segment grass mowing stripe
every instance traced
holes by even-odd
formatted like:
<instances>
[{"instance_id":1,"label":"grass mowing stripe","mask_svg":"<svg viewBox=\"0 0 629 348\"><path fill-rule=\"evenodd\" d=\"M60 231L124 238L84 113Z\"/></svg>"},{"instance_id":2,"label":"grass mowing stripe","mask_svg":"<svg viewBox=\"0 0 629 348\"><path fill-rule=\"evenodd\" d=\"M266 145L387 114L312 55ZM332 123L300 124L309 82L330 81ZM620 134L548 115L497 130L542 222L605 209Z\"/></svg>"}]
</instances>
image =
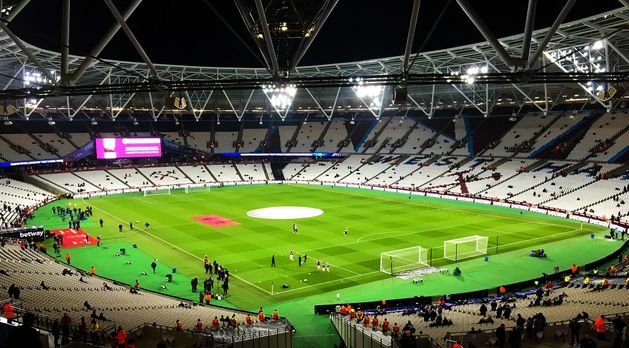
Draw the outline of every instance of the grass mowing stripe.
<instances>
[{"instance_id":1,"label":"grass mowing stripe","mask_svg":"<svg viewBox=\"0 0 629 348\"><path fill-rule=\"evenodd\" d=\"M178 272L190 278L196 276L205 277L200 260L205 253L229 268L237 282L230 293L229 301L243 308L254 308L257 303L284 300L386 279L386 275L378 271L380 252L416 245L436 249L442 248L445 240L476 234L489 236L489 250L499 242L501 252L535 245L539 241L556 239L571 235L577 226L569 221L525 211L523 216L517 211L506 208L420 196L409 196L394 193L346 188L314 187L295 185L269 185L248 187L227 187L191 195L180 193L164 196L123 195L61 202L94 206L95 215L84 223L90 234L100 234L103 240L139 242L145 251L178 268ZM325 213L318 217L300 220L266 220L247 217L247 211L272 206L305 206L323 209ZM238 226L214 228L190 220L192 216L215 215L238 222ZM299 268L297 262L289 263L288 250L303 255L307 252L310 260L330 263L331 272L317 272L312 261ZM119 233L116 227L122 220L151 222L150 229L138 229L138 233ZM49 207L37 211L37 217L49 227L61 220L52 214ZM299 223L300 232L297 236L289 232L293 222ZM106 220L105 227L100 230L96 222L101 217ZM271 254L277 258L277 268L270 268ZM268 295L274 283L278 291L273 297ZM349 227L349 237L343 235L344 227ZM289 289L279 288L283 284L289 284Z\"/></svg>"},{"instance_id":2,"label":"grass mowing stripe","mask_svg":"<svg viewBox=\"0 0 629 348\"><path fill-rule=\"evenodd\" d=\"M203 259L169 242L150 233L140 228L136 228L139 230L155 239L176 249L192 257L202 261ZM272 294L268 291L242 278L241 278L234 274L232 274L233 277L238 279L249 285L258 289L270 295ZM126 222L126 221L104 210L97 207L93 207L96 209L122 222Z\"/></svg>"}]
</instances>

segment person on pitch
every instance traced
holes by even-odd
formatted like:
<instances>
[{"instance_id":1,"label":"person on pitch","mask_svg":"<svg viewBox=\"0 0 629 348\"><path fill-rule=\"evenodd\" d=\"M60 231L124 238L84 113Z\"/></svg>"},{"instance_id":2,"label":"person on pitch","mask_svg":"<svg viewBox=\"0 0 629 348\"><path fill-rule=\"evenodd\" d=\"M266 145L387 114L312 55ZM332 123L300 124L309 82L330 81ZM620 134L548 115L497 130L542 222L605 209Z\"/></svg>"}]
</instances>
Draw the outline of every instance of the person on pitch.
<instances>
[{"instance_id":1,"label":"person on pitch","mask_svg":"<svg viewBox=\"0 0 629 348\"><path fill-rule=\"evenodd\" d=\"M292 249L291 249L289 253L289 257L290 261L294 261L294 253Z\"/></svg>"},{"instance_id":2,"label":"person on pitch","mask_svg":"<svg viewBox=\"0 0 629 348\"><path fill-rule=\"evenodd\" d=\"M292 232L294 233L298 233L298 229L297 224L294 223L292 226Z\"/></svg>"},{"instance_id":3,"label":"person on pitch","mask_svg":"<svg viewBox=\"0 0 629 348\"><path fill-rule=\"evenodd\" d=\"M344 232L344 236L347 237L348 235L348 227L345 227Z\"/></svg>"}]
</instances>

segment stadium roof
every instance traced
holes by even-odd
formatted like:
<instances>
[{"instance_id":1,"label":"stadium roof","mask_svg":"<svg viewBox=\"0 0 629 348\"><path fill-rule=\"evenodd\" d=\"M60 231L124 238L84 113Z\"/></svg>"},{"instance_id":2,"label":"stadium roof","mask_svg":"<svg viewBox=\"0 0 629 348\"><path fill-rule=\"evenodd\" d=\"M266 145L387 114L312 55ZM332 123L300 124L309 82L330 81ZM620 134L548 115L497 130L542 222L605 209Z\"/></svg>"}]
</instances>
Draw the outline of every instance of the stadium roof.
<instances>
[{"instance_id":1,"label":"stadium roof","mask_svg":"<svg viewBox=\"0 0 629 348\"><path fill-rule=\"evenodd\" d=\"M233 114L239 118L250 112L285 116L293 112L323 113L330 118L335 111L369 111L377 118L384 109L420 109L430 116L439 108L474 108L485 116L497 105L513 105L514 111L525 104L535 105L541 111L547 111L557 102L597 102L609 109L616 107L622 101L593 98L601 90L611 88L611 81L625 81L629 70L629 8L624 7L579 20L562 24L557 27L532 31L530 45L531 62L510 62L508 58L519 57L526 42L526 33L488 41L406 56L411 66L405 71L405 55L359 61L296 67L278 77L272 66L253 68L188 66L152 63L148 56L141 62L110 60L67 55L67 68L63 64L64 54L36 47L23 41L2 22L0 36L0 83L4 88L5 111L24 117L40 115L53 111L64 113L70 118L89 117L95 111L115 118L124 113L144 111L157 118L167 113L192 113L196 118L219 114ZM393 104L393 89L408 81L408 100L401 104ZM189 105L183 110L166 108L163 101L168 97L184 97ZM293 84L297 86L288 103L283 99L278 103L275 94ZM15 9L4 19L8 22L19 12ZM357 78L362 78L361 87L357 87ZM358 90L367 86L367 92Z\"/></svg>"}]
</instances>

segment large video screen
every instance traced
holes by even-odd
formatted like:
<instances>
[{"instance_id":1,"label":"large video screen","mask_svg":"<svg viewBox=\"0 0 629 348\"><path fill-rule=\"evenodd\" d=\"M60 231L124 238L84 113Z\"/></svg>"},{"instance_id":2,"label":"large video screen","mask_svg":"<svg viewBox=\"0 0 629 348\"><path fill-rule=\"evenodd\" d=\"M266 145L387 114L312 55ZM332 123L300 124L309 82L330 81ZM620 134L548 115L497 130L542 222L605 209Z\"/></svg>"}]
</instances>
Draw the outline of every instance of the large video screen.
<instances>
[{"instance_id":1,"label":"large video screen","mask_svg":"<svg viewBox=\"0 0 629 348\"><path fill-rule=\"evenodd\" d=\"M96 156L99 159L110 159L133 158L156 157L161 157L162 153L161 148L161 138L157 137L137 137L133 138L95 138Z\"/></svg>"}]
</instances>

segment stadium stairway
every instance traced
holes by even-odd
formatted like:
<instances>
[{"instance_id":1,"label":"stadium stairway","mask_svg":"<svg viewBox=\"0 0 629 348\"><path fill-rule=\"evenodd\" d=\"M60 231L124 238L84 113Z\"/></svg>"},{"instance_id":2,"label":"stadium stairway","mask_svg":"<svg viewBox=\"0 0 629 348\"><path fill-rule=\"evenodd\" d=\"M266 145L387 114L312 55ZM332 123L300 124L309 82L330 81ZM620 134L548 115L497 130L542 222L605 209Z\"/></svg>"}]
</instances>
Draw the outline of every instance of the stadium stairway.
<instances>
[{"instance_id":1,"label":"stadium stairway","mask_svg":"<svg viewBox=\"0 0 629 348\"><path fill-rule=\"evenodd\" d=\"M566 175L575 171L576 171L581 168L588 164L588 162L584 160L579 162L578 162L571 165L563 169L559 170L556 174L557 176L566 174Z\"/></svg>"},{"instance_id":2,"label":"stadium stairway","mask_svg":"<svg viewBox=\"0 0 629 348\"><path fill-rule=\"evenodd\" d=\"M491 189L492 188L502 184L516 177L522 173L520 172L515 173L515 174L505 178L504 179L494 183L492 186L481 190L482 191L477 192L477 194L480 194L485 193Z\"/></svg>"},{"instance_id":3,"label":"stadium stairway","mask_svg":"<svg viewBox=\"0 0 629 348\"><path fill-rule=\"evenodd\" d=\"M52 155L56 156L60 158L63 157L55 147L50 144L48 144L44 142L40 139L29 132L25 133L36 142L40 148L46 152Z\"/></svg>"},{"instance_id":4,"label":"stadium stairway","mask_svg":"<svg viewBox=\"0 0 629 348\"><path fill-rule=\"evenodd\" d=\"M361 153L365 154L367 150L373 146L373 144L377 143L379 142L379 138L380 136L389 125L393 119L393 117L390 117L386 119L385 124L381 127L379 129L370 139L365 142L365 144L369 144L372 146L363 146ZM382 147L382 143L380 143L380 148L375 151L375 152L379 152L379 151Z\"/></svg>"},{"instance_id":5,"label":"stadium stairway","mask_svg":"<svg viewBox=\"0 0 629 348\"><path fill-rule=\"evenodd\" d=\"M25 181L43 189L47 191L59 194L64 194L70 191L61 186L38 175L29 176L24 178Z\"/></svg>"},{"instance_id":6,"label":"stadium stairway","mask_svg":"<svg viewBox=\"0 0 629 348\"><path fill-rule=\"evenodd\" d=\"M296 144L297 138L300 133L302 127L305 122L305 121L301 122L298 122L294 132L289 140L285 142L285 152L290 152L293 146L293 144Z\"/></svg>"},{"instance_id":7,"label":"stadium stairway","mask_svg":"<svg viewBox=\"0 0 629 348\"><path fill-rule=\"evenodd\" d=\"M238 166L236 166L234 162L231 162L231 166L235 169L235 171L239 177L241 181L245 181L243 176L240 171L239 172Z\"/></svg>"},{"instance_id":8,"label":"stadium stairway","mask_svg":"<svg viewBox=\"0 0 629 348\"><path fill-rule=\"evenodd\" d=\"M495 162L488 165L487 169L489 170L492 169L496 169L501 165L510 161L511 159L511 157L504 157L506 158L502 158Z\"/></svg>"},{"instance_id":9,"label":"stadium stairway","mask_svg":"<svg viewBox=\"0 0 629 348\"><path fill-rule=\"evenodd\" d=\"M0 135L0 140L1 140L8 144L10 148L17 152L21 154L23 154L31 158L31 159L35 159L28 150L27 150L22 147L17 145L10 141L6 138L4 136Z\"/></svg>"},{"instance_id":10,"label":"stadium stairway","mask_svg":"<svg viewBox=\"0 0 629 348\"><path fill-rule=\"evenodd\" d=\"M542 205L548 202L552 201L569 194L575 191L579 190L596 182L597 182L595 179L584 184L567 191L561 194L555 196L551 198L541 202L538 204Z\"/></svg>"},{"instance_id":11,"label":"stadium stairway","mask_svg":"<svg viewBox=\"0 0 629 348\"><path fill-rule=\"evenodd\" d=\"M422 150L418 153L423 155L425 151L431 148L435 145L438 138L443 135L449 139L454 139L453 134L448 134L447 130L452 127L453 129L452 122L446 122L439 128L435 132L431 138L426 140L421 146ZM430 129L435 130L433 126L428 123L422 123L423 126ZM433 119L428 121L437 121ZM425 119L424 122L427 122Z\"/></svg>"},{"instance_id":12,"label":"stadium stairway","mask_svg":"<svg viewBox=\"0 0 629 348\"><path fill-rule=\"evenodd\" d=\"M154 186L158 186L156 184L149 179L149 177L148 177L140 171L137 167L133 167L133 169L134 169L144 178L152 185Z\"/></svg>"},{"instance_id":13,"label":"stadium stairway","mask_svg":"<svg viewBox=\"0 0 629 348\"><path fill-rule=\"evenodd\" d=\"M245 122L240 122L239 126L239 130L235 141L236 145L235 148L235 152L240 152L240 144L243 144L242 138L243 140L244 126Z\"/></svg>"},{"instance_id":14,"label":"stadium stairway","mask_svg":"<svg viewBox=\"0 0 629 348\"><path fill-rule=\"evenodd\" d=\"M207 172L212 178L215 182L218 182L219 181L216 177L206 165L204 164L203 166Z\"/></svg>"},{"instance_id":15,"label":"stadium stairway","mask_svg":"<svg viewBox=\"0 0 629 348\"><path fill-rule=\"evenodd\" d=\"M416 172L420 170L425 166L423 165L419 165L413 170L406 175L405 175L401 177L397 180L393 181L390 185L390 186L394 186L398 184L401 181L412 175ZM436 157L440 157L442 156L438 156ZM402 163L401 161L400 163Z\"/></svg>"},{"instance_id":16,"label":"stadium stairway","mask_svg":"<svg viewBox=\"0 0 629 348\"><path fill-rule=\"evenodd\" d=\"M470 156L465 157L460 161L455 164L455 167L458 168L464 165L474 159L474 156L470 155Z\"/></svg>"},{"instance_id":17,"label":"stadium stairway","mask_svg":"<svg viewBox=\"0 0 629 348\"><path fill-rule=\"evenodd\" d=\"M566 159L578 143L582 140L589 130L594 122L595 122L604 114L601 112L593 112L578 123L549 142L541 148L538 151L531 154L533 156L550 159ZM555 149L556 146L560 146L559 150Z\"/></svg>"},{"instance_id":18,"label":"stadium stairway","mask_svg":"<svg viewBox=\"0 0 629 348\"><path fill-rule=\"evenodd\" d=\"M325 143L324 142L324 140L327 133L332 124L332 120L328 120L325 125L324 128L319 136L315 142L313 142L312 146L311 151L316 151L317 146L316 145Z\"/></svg>"},{"instance_id":19,"label":"stadium stairway","mask_svg":"<svg viewBox=\"0 0 629 348\"><path fill-rule=\"evenodd\" d=\"M111 177L128 187L131 188L131 186L126 183L122 180L116 176L114 175L106 169L104 171Z\"/></svg>"},{"instance_id":20,"label":"stadium stairway","mask_svg":"<svg viewBox=\"0 0 629 348\"><path fill-rule=\"evenodd\" d=\"M364 184L372 180L377 177L391 168L399 165L404 162L404 161L410 157L409 155L402 155L395 159L393 163L392 163L387 167L383 170L368 178L362 182L360 184ZM384 156L378 156L378 158L382 158Z\"/></svg>"},{"instance_id":21,"label":"stadium stairway","mask_svg":"<svg viewBox=\"0 0 629 348\"><path fill-rule=\"evenodd\" d=\"M98 190L103 191L103 190L104 189L99 186L80 176L73 171L69 173L71 174L87 183L93 186L98 189Z\"/></svg>"},{"instance_id":22,"label":"stadium stairway","mask_svg":"<svg viewBox=\"0 0 629 348\"><path fill-rule=\"evenodd\" d=\"M397 148L402 146L407 142L410 135L420 124L418 119L416 119L413 124L401 137L394 141L393 146L391 146L391 151L390 149L389 153L393 153L395 152Z\"/></svg>"},{"instance_id":23,"label":"stadium stairway","mask_svg":"<svg viewBox=\"0 0 629 348\"><path fill-rule=\"evenodd\" d=\"M378 155L374 154L374 155L368 158L368 159L361 163L361 165L352 170L344 176L339 178L337 181L340 182L354 173L360 171L360 169L372 162L378 159L379 157Z\"/></svg>"},{"instance_id":24,"label":"stadium stairway","mask_svg":"<svg viewBox=\"0 0 629 348\"><path fill-rule=\"evenodd\" d=\"M524 141L531 145L535 143L539 137L543 135L547 131L559 120L564 116L565 112L565 111L560 113L554 118L544 127L537 132L534 136L529 139ZM518 153L519 153L516 148L516 152L514 153L514 157L517 157Z\"/></svg>"},{"instance_id":25,"label":"stadium stairway","mask_svg":"<svg viewBox=\"0 0 629 348\"><path fill-rule=\"evenodd\" d=\"M488 140L484 145L478 152L475 156L482 156L486 151L490 150L490 144L495 141L494 147L499 145L502 143L502 139L509 134L509 133L518 123L524 116L517 115L515 121L509 121L511 126L503 127L497 127L491 130L494 131L497 129L502 129L498 136L493 137L493 139L489 138Z\"/></svg>"},{"instance_id":26,"label":"stadium stairway","mask_svg":"<svg viewBox=\"0 0 629 348\"><path fill-rule=\"evenodd\" d=\"M621 176L629 172L629 162L627 163L626 163L620 167L604 173L605 177L609 179L609 178L613 178Z\"/></svg>"},{"instance_id":27,"label":"stadium stairway","mask_svg":"<svg viewBox=\"0 0 629 348\"><path fill-rule=\"evenodd\" d=\"M310 167L310 163L306 163L308 164L302 166L297 172L289 176L291 177L287 178L289 180L293 179L292 178L297 176L305 170ZM286 177L285 176L282 170L282 177Z\"/></svg>"},{"instance_id":28,"label":"stadium stairway","mask_svg":"<svg viewBox=\"0 0 629 348\"><path fill-rule=\"evenodd\" d=\"M184 175L185 178L189 179L192 183L196 183L196 181L191 178L186 172L182 170L179 166L175 165L174 167L180 172Z\"/></svg>"},{"instance_id":29,"label":"stadium stairway","mask_svg":"<svg viewBox=\"0 0 629 348\"><path fill-rule=\"evenodd\" d=\"M271 180L271 179L267 170L267 166L263 163L262 162L262 167L264 174L266 178L266 180ZM279 173L281 173L281 170L279 170ZM273 175L274 177L275 180L275 175ZM280 179L278 180L282 180L284 179Z\"/></svg>"},{"instance_id":30,"label":"stadium stairway","mask_svg":"<svg viewBox=\"0 0 629 348\"><path fill-rule=\"evenodd\" d=\"M545 163L549 161L546 159L541 159L537 161L536 161L525 167L524 166L524 171L527 172L529 172L545 164Z\"/></svg>"}]
</instances>

